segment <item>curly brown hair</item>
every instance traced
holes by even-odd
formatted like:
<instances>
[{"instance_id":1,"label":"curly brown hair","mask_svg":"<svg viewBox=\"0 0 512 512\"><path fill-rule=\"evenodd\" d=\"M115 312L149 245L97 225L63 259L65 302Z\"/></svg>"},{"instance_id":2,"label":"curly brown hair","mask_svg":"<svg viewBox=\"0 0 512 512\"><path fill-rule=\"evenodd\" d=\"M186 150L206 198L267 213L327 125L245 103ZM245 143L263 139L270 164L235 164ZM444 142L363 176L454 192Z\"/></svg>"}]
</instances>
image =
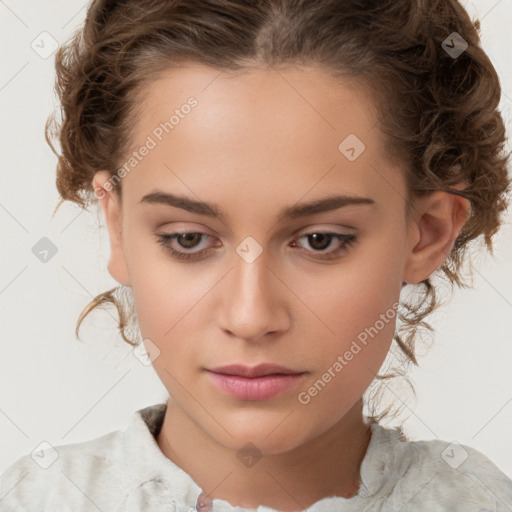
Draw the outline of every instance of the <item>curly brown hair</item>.
<instances>
[{"instance_id":1,"label":"curly brown hair","mask_svg":"<svg viewBox=\"0 0 512 512\"><path fill-rule=\"evenodd\" d=\"M461 195L470 201L470 214L459 234L449 257L431 277L413 286L417 299L399 303L398 324L394 337L400 362L394 372L376 376L380 386L368 389L370 416L378 421L393 411L393 404L377 415L378 398L389 378L405 375L410 362L416 365L415 344L420 328L434 331L424 318L441 304L431 279L438 277L451 285L466 287L461 266L468 260L470 243L483 236L487 249L493 254L492 238L502 223L501 214L507 207L510 180L507 174L508 157L504 154L505 128L498 108L501 90L497 73L480 45L479 26L456 0L239 0L94 0L89 6L84 26L59 48L56 57L56 88L61 104L59 120L54 112L46 124L46 139L58 157L56 185L62 198L55 210L67 199L86 209L98 200L91 186L94 173L102 168L114 173L124 160L130 146L130 127L137 113L138 93L164 70L189 63L200 63L216 69L242 70L248 65L320 65L335 76L351 77L367 87L379 108L381 130L389 140L393 158L405 164L407 185L406 212L411 214L415 198L439 190ZM111 304L118 310L120 335L128 344L137 345L125 331L130 324L136 333L136 314L129 291L122 285L97 296L84 308L77 322L76 337L83 319L96 307ZM459 183L467 184L463 191L451 187ZM61 154L55 152L54 141L60 142ZM115 191L121 198L121 181ZM449 48L464 50L454 54Z\"/></svg>"}]
</instances>

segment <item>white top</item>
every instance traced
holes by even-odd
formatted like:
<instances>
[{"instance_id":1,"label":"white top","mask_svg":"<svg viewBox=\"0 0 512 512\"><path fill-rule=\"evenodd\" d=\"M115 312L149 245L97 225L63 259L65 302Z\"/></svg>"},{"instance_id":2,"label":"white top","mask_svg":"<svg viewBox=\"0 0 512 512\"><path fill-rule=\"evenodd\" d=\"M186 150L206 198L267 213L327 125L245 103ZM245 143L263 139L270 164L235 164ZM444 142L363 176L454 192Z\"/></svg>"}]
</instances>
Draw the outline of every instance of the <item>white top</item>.
<instances>
[{"instance_id":1,"label":"white top","mask_svg":"<svg viewBox=\"0 0 512 512\"><path fill-rule=\"evenodd\" d=\"M86 512L165 512L239 512L243 511L276 512L262 505L255 509L244 509L220 499L208 499L192 478L163 454L156 441L167 403L150 406L135 412L128 427L85 442L58 446L22 456L0 476L0 512ZM326 497L307 508L307 512L388 512L392 511L411 512L459 512L512 512L512 481L485 456L473 448L463 445L436 440L414 442L406 440L399 429L388 429L371 422L372 436L360 468L362 481L357 495L350 498Z\"/></svg>"}]
</instances>

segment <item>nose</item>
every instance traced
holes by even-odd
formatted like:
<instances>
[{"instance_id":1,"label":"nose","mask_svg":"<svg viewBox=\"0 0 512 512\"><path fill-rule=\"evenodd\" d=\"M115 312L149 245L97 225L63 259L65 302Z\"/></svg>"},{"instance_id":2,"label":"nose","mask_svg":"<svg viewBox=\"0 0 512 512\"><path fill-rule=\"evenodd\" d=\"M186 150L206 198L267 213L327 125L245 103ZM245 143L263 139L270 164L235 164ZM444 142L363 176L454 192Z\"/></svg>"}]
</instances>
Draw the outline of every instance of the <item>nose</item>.
<instances>
[{"instance_id":1,"label":"nose","mask_svg":"<svg viewBox=\"0 0 512 512\"><path fill-rule=\"evenodd\" d=\"M274 270L269 267L266 259L261 254L254 262L249 263L236 256L234 267L228 275L222 291L223 296L219 318L219 326L231 336L250 342L256 342L266 340L270 335L285 331L289 326L290 318L286 296L286 287L277 276Z\"/></svg>"}]
</instances>

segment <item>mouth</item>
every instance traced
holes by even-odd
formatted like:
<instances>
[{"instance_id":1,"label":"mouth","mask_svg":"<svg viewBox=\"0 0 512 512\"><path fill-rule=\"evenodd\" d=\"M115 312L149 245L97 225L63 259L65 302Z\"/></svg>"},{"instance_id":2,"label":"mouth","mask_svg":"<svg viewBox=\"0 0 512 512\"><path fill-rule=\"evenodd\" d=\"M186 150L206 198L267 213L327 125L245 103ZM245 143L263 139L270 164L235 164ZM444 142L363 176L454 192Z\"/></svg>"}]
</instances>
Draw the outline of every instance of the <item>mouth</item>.
<instances>
[{"instance_id":1,"label":"mouth","mask_svg":"<svg viewBox=\"0 0 512 512\"><path fill-rule=\"evenodd\" d=\"M307 372L298 371L278 365L264 363L253 367L238 365L229 365L210 369L206 369L216 387L235 398L248 401L256 401L267 400L283 393L296 386L302 379Z\"/></svg>"},{"instance_id":2,"label":"mouth","mask_svg":"<svg viewBox=\"0 0 512 512\"><path fill-rule=\"evenodd\" d=\"M264 363L253 367L235 364L233 365L229 365L208 369L208 371L219 374L236 376L239 377L253 378L271 375L297 375L305 372L296 371L279 365Z\"/></svg>"}]
</instances>

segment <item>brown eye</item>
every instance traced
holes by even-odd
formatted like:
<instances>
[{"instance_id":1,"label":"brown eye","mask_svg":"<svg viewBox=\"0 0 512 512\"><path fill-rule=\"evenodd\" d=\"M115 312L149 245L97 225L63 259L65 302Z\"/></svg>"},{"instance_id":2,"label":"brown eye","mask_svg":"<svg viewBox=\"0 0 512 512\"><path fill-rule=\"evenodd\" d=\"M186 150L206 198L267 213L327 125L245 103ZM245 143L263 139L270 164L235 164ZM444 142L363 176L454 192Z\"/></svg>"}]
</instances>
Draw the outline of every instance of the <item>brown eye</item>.
<instances>
[{"instance_id":1,"label":"brown eye","mask_svg":"<svg viewBox=\"0 0 512 512\"><path fill-rule=\"evenodd\" d=\"M180 250L180 248L187 250L196 248L203 238L208 239L213 239L205 233L199 232L183 232L181 233L174 233L156 234L157 242L163 246L166 251L170 253L173 258L186 260L202 258L211 249L204 249L194 252L188 252ZM172 247L177 244L177 248Z\"/></svg>"},{"instance_id":2,"label":"brown eye","mask_svg":"<svg viewBox=\"0 0 512 512\"><path fill-rule=\"evenodd\" d=\"M176 235L176 241L183 247L189 249L194 248L201 239L202 235L201 233L184 233Z\"/></svg>"},{"instance_id":3,"label":"brown eye","mask_svg":"<svg viewBox=\"0 0 512 512\"><path fill-rule=\"evenodd\" d=\"M186 251L194 249L200 244L202 239L213 240L213 238L205 233L199 232L183 232L181 233L174 233L156 234L157 242L163 246L166 251L170 253L173 258L184 260L197 260L203 258L212 251L212 247L191 252ZM332 259L338 257L356 242L356 236L352 234L348 235L331 232L314 232L302 235L299 239L307 239L307 243L313 249L302 249L306 252L319 259ZM337 242L334 250L325 251L333 245L333 241ZM291 245L295 247L298 243L294 242Z\"/></svg>"},{"instance_id":4,"label":"brown eye","mask_svg":"<svg viewBox=\"0 0 512 512\"><path fill-rule=\"evenodd\" d=\"M333 238L332 235L324 233L315 233L307 235L310 246L318 250L324 250L328 248Z\"/></svg>"},{"instance_id":5,"label":"brown eye","mask_svg":"<svg viewBox=\"0 0 512 512\"><path fill-rule=\"evenodd\" d=\"M312 252L315 258L325 259L336 258L342 253L348 250L348 248L356 242L356 236L352 234L349 235L331 232L315 232L302 235L299 239L306 239L309 246L314 249L305 251L311 254ZM324 252L327 248L331 247L333 240L337 242L337 248L333 250ZM298 245L294 243L293 246Z\"/></svg>"}]
</instances>

